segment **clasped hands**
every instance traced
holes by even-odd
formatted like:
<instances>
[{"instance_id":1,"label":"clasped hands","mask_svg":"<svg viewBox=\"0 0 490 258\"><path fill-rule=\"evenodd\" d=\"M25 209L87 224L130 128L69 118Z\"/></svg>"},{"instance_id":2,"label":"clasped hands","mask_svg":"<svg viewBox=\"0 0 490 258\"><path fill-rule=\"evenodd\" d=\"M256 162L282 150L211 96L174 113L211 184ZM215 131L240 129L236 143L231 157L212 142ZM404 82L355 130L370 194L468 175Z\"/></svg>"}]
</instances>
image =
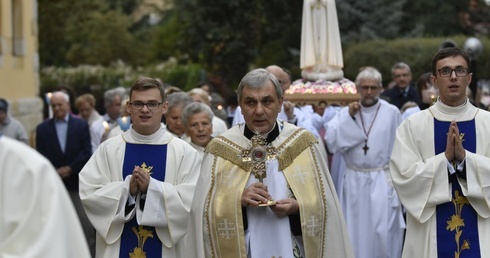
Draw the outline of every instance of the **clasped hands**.
<instances>
[{"instance_id":1,"label":"clasped hands","mask_svg":"<svg viewBox=\"0 0 490 258\"><path fill-rule=\"evenodd\" d=\"M145 192L147 192L150 180L150 174L138 166L135 166L130 181L130 194L133 196L137 194L137 192L147 193Z\"/></svg>"},{"instance_id":2,"label":"clasped hands","mask_svg":"<svg viewBox=\"0 0 490 258\"><path fill-rule=\"evenodd\" d=\"M68 178L72 174L72 170L70 166L63 166L58 168L57 167L57 171L61 178L64 179Z\"/></svg>"},{"instance_id":3,"label":"clasped hands","mask_svg":"<svg viewBox=\"0 0 490 258\"><path fill-rule=\"evenodd\" d=\"M242 207L253 206L258 206L262 203L266 203L273 198L268 193L267 186L262 183L258 182L252 184L243 191L241 199L241 203ZM286 216L290 214L297 214L299 211L299 205L296 199L292 198L288 198L281 200L275 200L276 204L268 207L278 216L282 217Z\"/></svg>"},{"instance_id":4,"label":"clasped hands","mask_svg":"<svg viewBox=\"0 0 490 258\"><path fill-rule=\"evenodd\" d=\"M447 142L446 146L445 155L448 161L451 162L455 161L462 162L465 158L465 154L466 156L465 150L462 144L463 139L460 135L459 129L456 122L452 121L449 128L447 135Z\"/></svg>"}]
</instances>

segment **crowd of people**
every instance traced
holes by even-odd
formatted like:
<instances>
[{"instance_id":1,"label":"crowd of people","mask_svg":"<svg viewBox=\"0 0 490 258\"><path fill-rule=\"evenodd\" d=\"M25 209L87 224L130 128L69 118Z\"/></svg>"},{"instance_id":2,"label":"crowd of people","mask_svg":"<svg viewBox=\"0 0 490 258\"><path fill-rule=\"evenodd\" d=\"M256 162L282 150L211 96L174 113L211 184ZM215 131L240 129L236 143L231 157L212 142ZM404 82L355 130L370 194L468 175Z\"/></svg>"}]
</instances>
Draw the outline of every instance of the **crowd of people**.
<instances>
[{"instance_id":1,"label":"crowd of people","mask_svg":"<svg viewBox=\"0 0 490 258\"><path fill-rule=\"evenodd\" d=\"M252 70L243 76L228 107L216 108L215 102L225 103L205 82L186 93L177 87L166 87L158 78L140 77L129 88L119 87L107 91L103 96L105 115L98 113L95 97L90 92L72 99L66 91L53 91L49 103L53 115L36 127L35 151L27 146L28 137L20 122L9 115L9 102L0 98L0 192L0 256L38 257L343 257L371 258L378 257L489 257L490 249L486 243L490 237L490 196L486 193L490 180L490 145L484 144L490 125L490 113L484 110L490 105L490 87L482 83L475 102L468 90L472 77L469 56L458 48L443 48L432 58L432 71L423 74L413 83L410 66L403 62L395 63L391 70L393 82L384 87L381 73L374 67L362 67L355 79L359 100L342 107L297 106L283 97L292 82L291 73L285 68L275 65ZM78 111L70 110L72 100Z\"/></svg>"}]
</instances>

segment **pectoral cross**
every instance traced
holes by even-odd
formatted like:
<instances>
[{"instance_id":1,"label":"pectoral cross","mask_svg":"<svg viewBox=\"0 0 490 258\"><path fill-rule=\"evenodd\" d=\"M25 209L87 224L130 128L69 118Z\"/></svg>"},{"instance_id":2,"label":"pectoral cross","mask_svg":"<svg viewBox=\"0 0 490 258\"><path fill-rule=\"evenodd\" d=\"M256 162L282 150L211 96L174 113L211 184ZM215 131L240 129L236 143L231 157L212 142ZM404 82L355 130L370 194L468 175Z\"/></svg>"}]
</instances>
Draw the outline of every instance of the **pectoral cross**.
<instances>
[{"instance_id":1,"label":"pectoral cross","mask_svg":"<svg viewBox=\"0 0 490 258\"><path fill-rule=\"evenodd\" d=\"M364 150L364 154L367 155L367 150L368 152L369 148L367 145L367 140L365 140L365 144L363 148L362 149Z\"/></svg>"}]
</instances>

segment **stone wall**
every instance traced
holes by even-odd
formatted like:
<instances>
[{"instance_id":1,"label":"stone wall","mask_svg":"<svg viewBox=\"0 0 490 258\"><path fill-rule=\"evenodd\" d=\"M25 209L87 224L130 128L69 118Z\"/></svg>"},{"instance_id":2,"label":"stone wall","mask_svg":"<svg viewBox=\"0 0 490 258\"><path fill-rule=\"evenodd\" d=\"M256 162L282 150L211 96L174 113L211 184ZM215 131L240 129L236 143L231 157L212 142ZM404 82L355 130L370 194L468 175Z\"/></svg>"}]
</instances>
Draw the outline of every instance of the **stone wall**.
<instances>
[{"instance_id":1,"label":"stone wall","mask_svg":"<svg viewBox=\"0 0 490 258\"><path fill-rule=\"evenodd\" d=\"M20 121L23 125L29 137L30 146L35 147L35 134L36 126L43 121L43 101L38 97L23 97L14 102L12 100L9 104L9 111L10 115Z\"/></svg>"}]
</instances>

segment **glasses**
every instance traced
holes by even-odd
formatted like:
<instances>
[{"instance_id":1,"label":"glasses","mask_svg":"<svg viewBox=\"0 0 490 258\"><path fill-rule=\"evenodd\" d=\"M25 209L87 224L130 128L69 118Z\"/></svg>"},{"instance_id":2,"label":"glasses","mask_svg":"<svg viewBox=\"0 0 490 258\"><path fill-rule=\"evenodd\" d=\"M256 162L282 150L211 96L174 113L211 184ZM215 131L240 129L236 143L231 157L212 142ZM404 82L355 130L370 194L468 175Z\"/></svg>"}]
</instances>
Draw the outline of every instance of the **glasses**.
<instances>
[{"instance_id":1,"label":"glasses","mask_svg":"<svg viewBox=\"0 0 490 258\"><path fill-rule=\"evenodd\" d=\"M155 101L151 101L146 103L139 101L135 101L133 102L129 102L130 106L133 110L139 110L143 109L144 106L148 106L146 107L150 110L157 110L162 103Z\"/></svg>"},{"instance_id":2,"label":"glasses","mask_svg":"<svg viewBox=\"0 0 490 258\"><path fill-rule=\"evenodd\" d=\"M440 78L441 77L450 77L454 71L457 77L463 77L467 76L469 72L467 68L461 67L457 67L454 69L448 67L444 67L438 70Z\"/></svg>"}]
</instances>

